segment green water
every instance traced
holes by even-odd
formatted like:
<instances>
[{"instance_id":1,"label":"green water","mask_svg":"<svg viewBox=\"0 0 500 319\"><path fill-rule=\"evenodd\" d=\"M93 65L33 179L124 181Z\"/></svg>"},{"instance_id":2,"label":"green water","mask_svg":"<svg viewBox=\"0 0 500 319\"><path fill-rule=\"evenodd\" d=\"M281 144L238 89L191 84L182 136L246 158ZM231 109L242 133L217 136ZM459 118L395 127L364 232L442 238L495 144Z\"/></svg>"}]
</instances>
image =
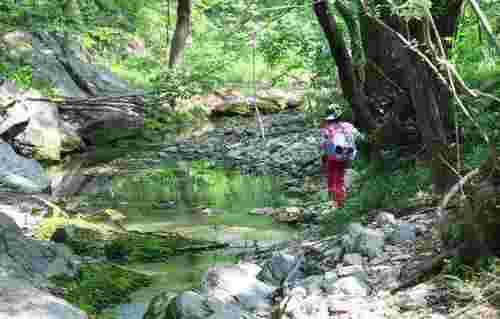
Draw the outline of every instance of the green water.
<instances>
[{"instance_id":1,"label":"green water","mask_svg":"<svg viewBox=\"0 0 500 319\"><path fill-rule=\"evenodd\" d=\"M249 247L257 241L274 242L292 239L297 231L287 225L273 223L271 217L250 215L248 211L258 207L277 207L289 205L288 199L281 191L280 180L274 177L243 176L235 172L215 167L209 162L186 162L165 161L153 168L146 168L125 176L114 176L111 181L112 191L106 196L91 197L86 200L96 208L115 208L127 216L126 228L130 230L151 231L175 231L195 239L215 240ZM116 318L140 319L151 298L164 290L178 292L198 286L202 274L210 265L219 264L236 263L239 259L234 256L224 256L219 252L209 252L202 254L188 254L173 257L162 263L128 264L126 268L152 275L154 279L152 286L140 290L133 294L131 303L113 309Z\"/></svg>"}]
</instances>

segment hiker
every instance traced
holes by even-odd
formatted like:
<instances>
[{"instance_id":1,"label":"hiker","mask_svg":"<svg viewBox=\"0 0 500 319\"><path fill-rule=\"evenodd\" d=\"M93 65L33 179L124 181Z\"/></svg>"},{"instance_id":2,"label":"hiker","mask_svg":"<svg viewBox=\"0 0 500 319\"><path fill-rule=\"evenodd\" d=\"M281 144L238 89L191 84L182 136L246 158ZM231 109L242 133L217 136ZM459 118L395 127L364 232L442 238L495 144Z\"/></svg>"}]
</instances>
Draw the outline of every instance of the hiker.
<instances>
[{"instance_id":1,"label":"hiker","mask_svg":"<svg viewBox=\"0 0 500 319\"><path fill-rule=\"evenodd\" d=\"M340 114L336 112L330 112L324 120L321 126L321 138L320 147L323 151L322 160L323 168L327 175L327 182L329 199L336 202L338 208L343 207L345 196L344 177L346 169L350 168L352 161L356 158L357 152L355 141L359 138L364 139L364 137L351 123L340 121Z\"/></svg>"}]
</instances>

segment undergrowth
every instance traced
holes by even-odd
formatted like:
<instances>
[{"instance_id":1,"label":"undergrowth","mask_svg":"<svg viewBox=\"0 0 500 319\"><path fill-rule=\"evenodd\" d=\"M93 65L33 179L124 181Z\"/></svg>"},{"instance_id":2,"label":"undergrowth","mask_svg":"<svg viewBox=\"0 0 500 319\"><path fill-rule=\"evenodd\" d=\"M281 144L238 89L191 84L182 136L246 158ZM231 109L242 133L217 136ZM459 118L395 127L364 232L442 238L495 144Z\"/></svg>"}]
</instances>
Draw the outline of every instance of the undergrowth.
<instances>
[{"instance_id":1,"label":"undergrowth","mask_svg":"<svg viewBox=\"0 0 500 319\"><path fill-rule=\"evenodd\" d=\"M367 223L367 213L372 210L385 208L392 209L404 208L410 206L409 203L416 198L429 191L431 173L428 168L416 167L402 167L398 168L393 171L381 170L363 161L356 164L357 168L361 173L353 190L349 192L348 196L343 208L334 210L326 216L323 222L323 234L328 235L341 231L348 224L354 222Z\"/></svg>"}]
</instances>

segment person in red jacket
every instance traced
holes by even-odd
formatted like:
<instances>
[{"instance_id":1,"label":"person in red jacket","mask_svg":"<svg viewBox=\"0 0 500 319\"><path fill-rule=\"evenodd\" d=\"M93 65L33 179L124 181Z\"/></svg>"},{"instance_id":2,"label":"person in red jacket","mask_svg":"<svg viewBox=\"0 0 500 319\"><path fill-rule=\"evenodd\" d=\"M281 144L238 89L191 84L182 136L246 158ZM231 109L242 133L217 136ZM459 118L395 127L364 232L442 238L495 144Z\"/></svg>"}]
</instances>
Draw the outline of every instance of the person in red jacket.
<instances>
[{"instance_id":1,"label":"person in red jacket","mask_svg":"<svg viewBox=\"0 0 500 319\"><path fill-rule=\"evenodd\" d=\"M338 208L343 207L346 195L345 194L344 178L346 169L350 167L352 161L356 158L357 152L355 141L359 138L365 138L351 123L340 121L340 114L334 112L330 112L321 125L321 138L320 147L323 151L322 162L324 170L327 174L327 182L329 197L331 201L335 201Z\"/></svg>"}]
</instances>

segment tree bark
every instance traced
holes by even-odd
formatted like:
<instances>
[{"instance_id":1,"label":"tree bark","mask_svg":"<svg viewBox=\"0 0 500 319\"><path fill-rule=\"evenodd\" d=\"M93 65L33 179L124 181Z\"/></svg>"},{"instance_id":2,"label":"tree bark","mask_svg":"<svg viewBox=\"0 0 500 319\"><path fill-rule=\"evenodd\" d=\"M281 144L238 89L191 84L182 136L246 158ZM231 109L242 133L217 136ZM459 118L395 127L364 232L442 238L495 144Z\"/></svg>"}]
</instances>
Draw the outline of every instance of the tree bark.
<instances>
[{"instance_id":1,"label":"tree bark","mask_svg":"<svg viewBox=\"0 0 500 319\"><path fill-rule=\"evenodd\" d=\"M191 12L192 4L191 0L178 0L177 13L177 19L176 26L173 37L171 45L169 60L169 68L172 68L178 65L182 64L183 60L184 52L190 33L191 19Z\"/></svg>"},{"instance_id":2,"label":"tree bark","mask_svg":"<svg viewBox=\"0 0 500 319\"><path fill-rule=\"evenodd\" d=\"M318 1L313 4L313 8L322 29L328 42L331 53L335 60L342 89L344 95L350 104L352 108L355 117L354 120L355 125L366 131L374 130L375 126L374 118L367 107L367 101L364 89L360 80L355 73L352 58L349 53L342 33L337 24L334 16L329 13L328 4L326 1Z\"/></svg>"}]
</instances>

